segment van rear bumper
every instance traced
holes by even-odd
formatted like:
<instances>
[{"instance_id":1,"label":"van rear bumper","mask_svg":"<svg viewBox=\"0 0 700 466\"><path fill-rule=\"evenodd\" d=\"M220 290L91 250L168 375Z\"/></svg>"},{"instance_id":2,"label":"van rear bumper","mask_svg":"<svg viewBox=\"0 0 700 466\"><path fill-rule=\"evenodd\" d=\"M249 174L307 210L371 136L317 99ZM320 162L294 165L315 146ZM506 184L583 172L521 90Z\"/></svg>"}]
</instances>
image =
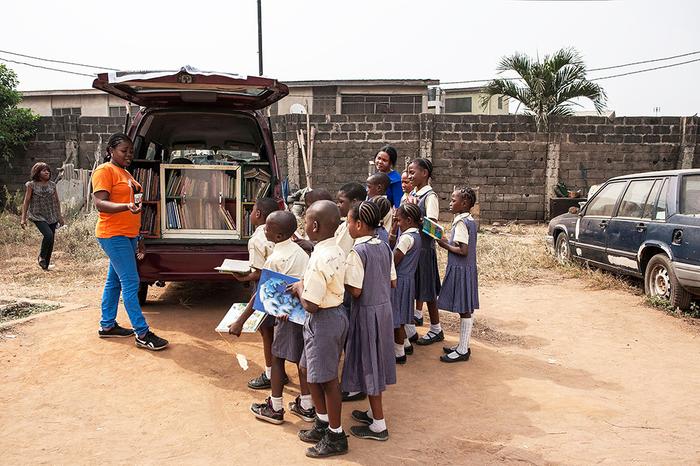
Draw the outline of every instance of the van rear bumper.
<instances>
[{"instance_id":1,"label":"van rear bumper","mask_svg":"<svg viewBox=\"0 0 700 466\"><path fill-rule=\"evenodd\" d=\"M141 282L152 283L160 280L164 281L229 280L234 280L230 275L220 273L213 268L220 266L224 259L248 260L248 254L247 246L243 244L150 244L146 243L146 255L143 261L138 261L138 270Z\"/></svg>"}]
</instances>

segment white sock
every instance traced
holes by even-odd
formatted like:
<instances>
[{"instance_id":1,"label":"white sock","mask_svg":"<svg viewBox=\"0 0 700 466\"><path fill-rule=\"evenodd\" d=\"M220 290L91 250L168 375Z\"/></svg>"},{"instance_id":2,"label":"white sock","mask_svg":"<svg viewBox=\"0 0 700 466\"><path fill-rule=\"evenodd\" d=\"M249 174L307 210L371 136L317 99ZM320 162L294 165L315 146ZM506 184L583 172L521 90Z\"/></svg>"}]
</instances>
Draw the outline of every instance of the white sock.
<instances>
[{"instance_id":1,"label":"white sock","mask_svg":"<svg viewBox=\"0 0 700 466\"><path fill-rule=\"evenodd\" d=\"M405 356L405 349L403 344L398 344L394 343L394 347L395 357L399 358L397 357Z\"/></svg>"},{"instance_id":2,"label":"white sock","mask_svg":"<svg viewBox=\"0 0 700 466\"><path fill-rule=\"evenodd\" d=\"M430 326L430 331L436 334L440 333L442 330L441 325L440 323L434 324L431 323Z\"/></svg>"},{"instance_id":3,"label":"white sock","mask_svg":"<svg viewBox=\"0 0 700 466\"><path fill-rule=\"evenodd\" d=\"M273 410L276 411L283 409L283 397L271 397L271 401Z\"/></svg>"},{"instance_id":4,"label":"white sock","mask_svg":"<svg viewBox=\"0 0 700 466\"><path fill-rule=\"evenodd\" d=\"M329 418L327 413L323 414L324 413L316 413L316 415L320 421L328 423L329 422Z\"/></svg>"},{"instance_id":5,"label":"white sock","mask_svg":"<svg viewBox=\"0 0 700 466\"><path fill-rule=\"evenodd\" d=\"M271 379L271 375L272 367L266 366L265 369L265 374L268 379Z\"/></svg>"},{"instance_id":6,"label":"white sock","mask_svg":"<svg viewBox=\"0 0 700 466\"><path fill-rule=\"evenodd\" d=\"M371 407L371 405L366 412L367 416L373 419L373 415Z\"/></svg>"},{"instance_id":7,"label":"white sock","mask_svg":"<svg viewBox=\"0 0 700 466\"><path fill-rule=\"evenodd\" d=\"M407 339L412 337L417 333L416 328L414 324L405 324L404 326L407 337Z\"/></svg>"},{"instance_id":8,"label":"white sock","mask_svg":"<svg viewBox=\"0 0 700 466\"><path fill-rule=\"evenodd\" d=\"M407 337L404 341L404 355L405 353L405 349L410 347L412 345L408 338Z\"/></svg>"},{"instance_id":9,"label":"white sock","mask_svg":"<svg viewBox=\"0 0 700 466\"><path fill-rule=\"evenodd\" d=\"M354 396L362 392L358 391L354 391L356 392L348 392L348 396Z\"/></svg>"},{"instance_id":10,"label":"white sock","mask_svg":"<svg viewBox=\"0 0 700 466\"><path fill-rule=\"evenodd\" d=\"M313 408L313 403L312 398L310 394L306 395L301 394L303 395L300 395L300 404L302 409L307 410Z\"/></svg>"},{"instance_id":11,"label":"white sock","mask_svg":"<svg viewBox=\"0 0 700 466\"><path fill-rule=\"evenodd\" d=\"M460 354L466 354L469 348L469 343L473 322L473 318L460 318L460 338L459 343L456 349Z\"/></svg>"},{"instance_id":12,"label":"white sock","mask_svg":"<svg viewBox=\"0 0 700 466\"><path fill-rule=\"evenodd\" d=\"M423 309L415 309L414 312L414 317L419 319L423 317L422 310Z\"/></svg>"},{"instance_id":13,"label":"white sock","mask_svg":"<svg viewBox=\"0 0 700 466\"><path fill-rule=\"evenodd\" d=\"M338 434L343 432L342 426L337 427L339 428L334 428L329 426L329 430L334 433Z\"/></svg>"},{"instance_id":14,"label":"white sock","mask_svg":"<svg viewBox=\"0 0 700 466\"><path fill-rule=\"evenodd\" d=\"M384 419L374 419L372 424L369 425L370 430L376 433L382 432L382 431L386 430L386 424Z\"/></svg>"}]
</instances>

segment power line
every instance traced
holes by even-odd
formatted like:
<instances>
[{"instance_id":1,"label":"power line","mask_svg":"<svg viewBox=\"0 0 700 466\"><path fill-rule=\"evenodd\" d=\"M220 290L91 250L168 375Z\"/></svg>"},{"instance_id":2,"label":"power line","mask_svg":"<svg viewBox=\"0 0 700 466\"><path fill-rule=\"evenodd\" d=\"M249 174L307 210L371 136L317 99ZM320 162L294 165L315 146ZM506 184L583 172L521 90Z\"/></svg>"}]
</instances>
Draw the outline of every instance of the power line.
<instances>
[{"instance_id":1,"label":"power line","mask_svg":"<svg viewBox=\"0 0 700 466\"><path fill-rule=\"evenodd\" d=\"M97 69L101 70L120 71L114 68L97 66L78 63L44 58L27 55L8 51L0 50L1 53L3 53L26 58L48 62L64 64Z\"/></svg>"},{"instance_id":2,"label":"power line","mask_svg":"<svg viewBox=\"0 0 700 466\"><path fill-rule=\"evenodd\" d=\"M595 78L591 79L591 81L595 81L600 80L613 78L630 75L646 72L678 66L691 63L700 61L700 58L696 59L662 66L640 70L633 71L619 74Z\"/></svg>"},{"instance_id":3,"label":"power line","mask_svg":"<svg viewBox=\"0 0 700 466\"><path fill-rule=\"evenodd\" d=\"M38 68L54 71L70 74L89 77L93 78L97 75L77 72L71 71L50 67L22 62L8 59L0 57L0 61L18 64Z\"/></svg>"},{"instance_id":4,"label":"power line","mask_svg":"<svg viewBox=\"0 0 700 466\"><path fill-rule=\"evenodd\" d=\"M700 50L692 52L671 56L653 59L610 66L590 69L586 72L593 72L625 67L642 64L669 60L694 55L700 54ZM513 78L495 78L487 79L467 80L461 81L441 82L440 85L476 83L487 82L495 79L499 79L508 81L515 80L523 80L519 77L515 77ZM656 69L662 69L660 68L653 68L648 70L641 70L638 72L650 71ZM602 79L607 79L610 77L605 77L601 78L596 78L591 80ZM679 63L682 64L693 62L692 61ZM618 76L623 76L627 74L622 74ZM618 77L617 76L609 76L611 77ZM634 73L628 73L633 75Z\"/></svg>"}]
</instances>

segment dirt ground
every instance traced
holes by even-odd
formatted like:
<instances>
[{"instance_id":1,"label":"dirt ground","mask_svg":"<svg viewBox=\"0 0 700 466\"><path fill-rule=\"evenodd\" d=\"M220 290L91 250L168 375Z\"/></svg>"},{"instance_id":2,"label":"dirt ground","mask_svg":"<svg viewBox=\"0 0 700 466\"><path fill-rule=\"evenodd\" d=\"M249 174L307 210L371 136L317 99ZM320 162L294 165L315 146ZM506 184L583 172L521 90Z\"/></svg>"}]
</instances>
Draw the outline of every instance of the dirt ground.
<instances>
[{"instance_id":1,"label":"dirt ground","mask_svg":"<svg viewBox=\"0 0 700 466\"><path fill-rule=\"evenodd\" d=\"M552 276L524 287L506 284L482 288L471 361L450 366L439 362L440 346L418 347L406 366L398 366L398 382L385 395L386 418L391 437L387 443L363 441L350 436L350 454L326 463L346 464L635 463L677 464L698 462L700 455L697 428L700 417L700 400L695 392L700 383L700 343L696 326L643 305L641 297L622 291L590 291L581 280L556 278ZM96 336L102 275L78 283L62 280L60 258L39 292L26 276L44 273L25 264L13 264L26 271L0 285L0 296L39 296L87 305L81 310L44 315L0 334L0 464L164 463L309 464L296 432L307 424L289 414L285 425L275 426L255 420L248 411L250 403L263 400L267 393L248 390L245 381L261 372L262 354L258 336L221 337L212 330L229 305L249 292L226 284L173 284L152 290L145 312L152 327L171 342L171 348L157 354L136 348L132 339L100 340ZM299 392L294 368L287 366L293 382L285 391L285 404ZM344 405L343 426L351 427L350 410L366 407L366 401ZM244 372L235 359L236 352L247 356L251 368ZM129 323L124 312L120 309L120 322ZM455 341L456 332L451 331L447 341Z\"/></svg>"}]
</instances>

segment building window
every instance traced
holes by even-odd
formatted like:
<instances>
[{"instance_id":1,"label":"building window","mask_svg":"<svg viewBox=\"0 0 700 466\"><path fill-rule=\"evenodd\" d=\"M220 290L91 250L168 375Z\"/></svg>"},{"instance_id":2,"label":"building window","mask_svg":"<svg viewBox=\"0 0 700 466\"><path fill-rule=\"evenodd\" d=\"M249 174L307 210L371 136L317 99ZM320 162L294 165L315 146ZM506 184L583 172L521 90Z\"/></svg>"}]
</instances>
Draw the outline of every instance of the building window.
<instances>
[{"instance_id":1,"label":"building window","mask_svg":"<svg viewBox=\"0 0 700 466\"><path fill-rule=\"evenodd\" d=\"M70 108L52 108L52 116L77 115L81 115L81 108L79 107L72 107Z\"/></svg>"},{"instance_id":2,"label":"building window","mask_svg":"<svg viewBox=\"0 0 700 466\"><path fill-rule=\"evenodd\" d=\"M447 98L445 102L445 113L472 113L472 97L461 97L459 98Z\"/></svg>"},{"instance_id":3,"label":"building window","mask_svg":"<svg viewBox=\"0 0 700 466\"><path fill-rule=\"evenodd\" d=\"M109 117L122 117L126 116L126 107L123 105L119 106L109 106ZM135 115L140 108L138 105L130 105L130 115Z\"/></svg>"},{"instance_id":4,"label":"building window","mask_svg":"<svg viewBox=\"0 0 700 466\"><path fill-rule=\"evenodd\" d=\"M503 97L501 96L500 95L497 99L497 108L500 110L504 109L503 108Z\"/></svg>"},{"instance_id":5,"label":"building window","mask_svg":"<svg viewBox=\"0 0 700 466\"><path fill-rule=\"evenodd\" d=\"M422 110L422 95L379 95L375 94L357 95L341 95L341 114L381 114L385 113L408 114L419 114Z\"/></svg>"},{"instance_id":6,"label":"building window","mask_svg":"<svg viewBox=\"0 0 700 466\"><path fill-rule=\"evenodd\" d=\"M313 97L312 114L322 114L327 115L336 113L336 106L337 86L325 86L323 87L317 87L313 88Z\"/></svg>"}]
</instances>

